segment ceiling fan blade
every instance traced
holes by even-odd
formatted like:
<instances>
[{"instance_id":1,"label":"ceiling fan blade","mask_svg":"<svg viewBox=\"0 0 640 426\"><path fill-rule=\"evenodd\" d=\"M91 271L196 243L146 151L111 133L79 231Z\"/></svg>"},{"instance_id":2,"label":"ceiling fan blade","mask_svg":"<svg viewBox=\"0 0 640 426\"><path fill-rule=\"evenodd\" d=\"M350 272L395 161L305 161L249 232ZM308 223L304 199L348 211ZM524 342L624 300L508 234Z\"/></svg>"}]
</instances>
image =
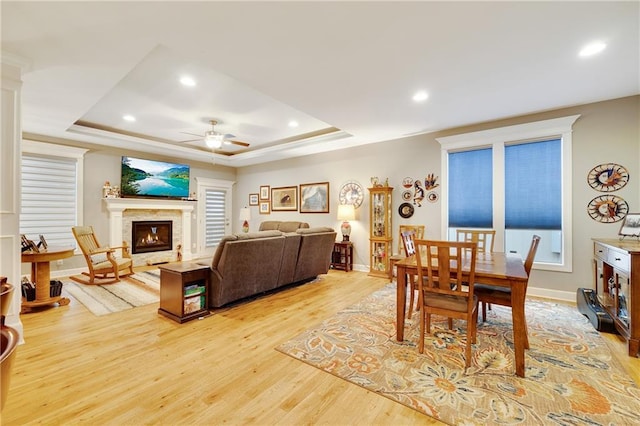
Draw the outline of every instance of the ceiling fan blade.
<instances>
[{"instance_id":1,"label":"ceiling fan blade","mask_svg":"<svg viewBox=\"0 0 640 426\"><path fill-rule=\"evenodd\" d=\"M201 134L197 134L186 132L181 132L179 133L186 134L194 136L205 137Z\"/></svg>"},{"instance_id":2,"label":"ceiling fan blade","mask_svg":"<svg viewBox=\"0 0 640 426\"><path fill-rule=\"evenodd\" d=\"M248 143L239 141L231 140L227 140L224 142L227 142L231 144L239 145L240 146L248 147L251 145Z\"/></svg>"},{"instance_id":3,"label":"ceiling fan blade","mask_svg":"<svg viewBox=\"0 0 640 426\"><path fill-rule=\"evenodd\" d=\"M177 142L179 143L185 143L198 141L202 141L203 139L203 137L200 137L200 138L188 140L180 141Z\"/></svg>"}]
</instances>

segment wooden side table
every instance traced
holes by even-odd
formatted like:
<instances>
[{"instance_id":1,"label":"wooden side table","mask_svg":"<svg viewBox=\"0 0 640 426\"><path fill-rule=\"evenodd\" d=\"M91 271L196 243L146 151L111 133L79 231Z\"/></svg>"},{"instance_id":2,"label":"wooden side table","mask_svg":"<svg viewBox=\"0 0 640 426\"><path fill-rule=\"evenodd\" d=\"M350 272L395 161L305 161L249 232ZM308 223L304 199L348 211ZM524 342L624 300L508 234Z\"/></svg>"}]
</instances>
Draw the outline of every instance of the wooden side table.
<instances>
[{"instance_id":1,"label":"wooden side table","mask_svg":"<svg viewBox=\"0 0 640 426\"><path fill-rule=\"evenodd\" d=\"M189 262L177 262L160 266L160 305L158 313L180 323L194 319L209 316L208 303L209 279L210 267Z\"/></svg>"},{"instance_id":2,"label":"wooden side table","mask_svg":"<svg viewBox=\"0 0 640 426\"><path fill-rule=\"evenodd\" d=\"M70 299L60 296L50 297L50 262L67 258L72 257L74 253L74 247L50 247L39 252L27 251L21 253L21 261L24 263L31 263L31 281L36 285L36 296L34 301L27 301L23 298L21 307L22 313L29 312L31 308L52 305L57 303L61 306L70 304Z\"/></svg>"},{"instance_id":3,"label":"wooden side table","mask_svg":"<svg viewBox=\"0 0 640 426\"><path fill-rule=\"evenodd\" d=\"M347 272L353 270L353 246L352 242L348 241L340 241L334 243L331 262L331 268L339 270L343 270Z\"/></svg>"}]
</instances>

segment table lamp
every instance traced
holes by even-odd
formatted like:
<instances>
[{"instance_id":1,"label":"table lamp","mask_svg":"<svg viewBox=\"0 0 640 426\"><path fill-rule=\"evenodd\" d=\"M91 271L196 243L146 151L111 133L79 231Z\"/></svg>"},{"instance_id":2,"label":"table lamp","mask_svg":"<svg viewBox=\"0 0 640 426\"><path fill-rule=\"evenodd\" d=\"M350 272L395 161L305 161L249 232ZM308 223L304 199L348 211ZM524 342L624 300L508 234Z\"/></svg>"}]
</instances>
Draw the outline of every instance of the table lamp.
<instances>
[{"instance_id":1,"label":"table lamp","mask_svg":"<svg viewBox=\"0 0 640 426\"><path fill-rule=\"evenodd\" d=\"M351 232L351 226L348 221L351 220L355 220L355 208L353 204L343 204L338 206L338 211L337 216L338 220L344 220L341 226L341 230L343 237L343 241L349 241L349 237Z\"/></svg>"},{"instance_id":2,"label":"table lamp","mask_svg":"<svg viewBox=\"0 0 640 426\"><path fill-rule=\"evenodd\" d=\"M240 209L240 214L239 219L243 222L242 229L245 234L249 231L249 220L251 219L251 215L249 207L245 207Z\"/></svg>"}]
</instances>

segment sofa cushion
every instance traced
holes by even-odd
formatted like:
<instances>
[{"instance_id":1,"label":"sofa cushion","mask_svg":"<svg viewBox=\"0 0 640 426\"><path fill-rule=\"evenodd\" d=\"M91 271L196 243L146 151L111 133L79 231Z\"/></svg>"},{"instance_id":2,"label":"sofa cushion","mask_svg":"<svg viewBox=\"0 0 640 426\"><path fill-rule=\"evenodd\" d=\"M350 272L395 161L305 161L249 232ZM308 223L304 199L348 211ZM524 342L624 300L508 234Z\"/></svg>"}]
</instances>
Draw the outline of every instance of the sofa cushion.
<instances>
[{"instance_id":1,"label":"sofa cushion","mask_svg":"<svg viewBox=\"0 0 640 426\"><path fill-rule=\"evenodd\" d=\"M330 265L331 257L337 233L331 227L315 227L317 228L301 229L296 231L301 237L300 248L294 276L294 282L298 282L315 278L318 274L327 274Z\"/></svg>"},{"instance_id":2,"label":"sofa cushion","mask_svg":"<svg viewBox=\"0 0 640 426\"><path fill-rule=\"evenodd\" d=\"M292 283L294 279L295 271L298 259L299 250L302 236L296 232L284 233L285 239L283 253L278 281L278 286L281 286Z\"/></svg>"},{"instance_id":3,"label":"sofa cushion","mask_svg":"<svg viewBox=\"0 0 640 426\"><path fill-rule=\"evenodd\" d=\"M214 254L213 259L212 257L211 267L214 268L217 266L220 260L225 245L227 241L235 241L239 238L235 235L225 235L220 241Z\"/></svg>"},{"instance_id":4,"label":"sofa cushion","mask_svg":"<svg viewBox=\"0 0 640 426\"><path fill-rule=\"evenodd\" d=\"M278 230L284 232L294 232L300 228L309 228L309 224L305 222L295 221L265 221L260 224L259 231L274 230Z\"/></svg>"},{"instance_id":5,"label":"sofa cushion","mask_svg":"<svg viewBox=\"0 0 640 426\"><path fill-rule=\"evenodd\" d=\"M273 237L277 237L282 235L281 231L274 230L271 230L267 231L260 231L252 233L245 233L236 235L237 239L240 240L244 240L260 238Z\"/></svg>"},{"instance_id":6,"label":"sofa cushion","mask_svg":"<svg viewBox=\"0 0 640 426\"><path fill-rule=\"evenodd\" d=\"M311 228L298 229L295 231L299 234L311 234L327 232L334 232L334 229L330 227L315 227Z\"/></svg>"}]
</instances>

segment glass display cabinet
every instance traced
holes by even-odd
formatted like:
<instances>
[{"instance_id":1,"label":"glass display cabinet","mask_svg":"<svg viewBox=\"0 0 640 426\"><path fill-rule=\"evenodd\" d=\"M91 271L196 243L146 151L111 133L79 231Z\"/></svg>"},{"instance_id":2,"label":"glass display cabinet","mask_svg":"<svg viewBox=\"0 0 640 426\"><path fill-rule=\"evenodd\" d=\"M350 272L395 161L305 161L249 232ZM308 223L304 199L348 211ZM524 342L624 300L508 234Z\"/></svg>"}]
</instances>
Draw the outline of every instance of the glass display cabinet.
<instances>
[{"instance_id":1,"label":"glass display cabinet","mask_svg":"<svg viewBox=\"0 0 640 426\"><path fill-rule=\"evenodd\" d=\"M384 186L368 188L370 195L370 271L369 276L390 277L391 270L389 260L392 250L392 243L393 239L392 234L391 212L393 187Z\"/></svg>"}]
</instances>

